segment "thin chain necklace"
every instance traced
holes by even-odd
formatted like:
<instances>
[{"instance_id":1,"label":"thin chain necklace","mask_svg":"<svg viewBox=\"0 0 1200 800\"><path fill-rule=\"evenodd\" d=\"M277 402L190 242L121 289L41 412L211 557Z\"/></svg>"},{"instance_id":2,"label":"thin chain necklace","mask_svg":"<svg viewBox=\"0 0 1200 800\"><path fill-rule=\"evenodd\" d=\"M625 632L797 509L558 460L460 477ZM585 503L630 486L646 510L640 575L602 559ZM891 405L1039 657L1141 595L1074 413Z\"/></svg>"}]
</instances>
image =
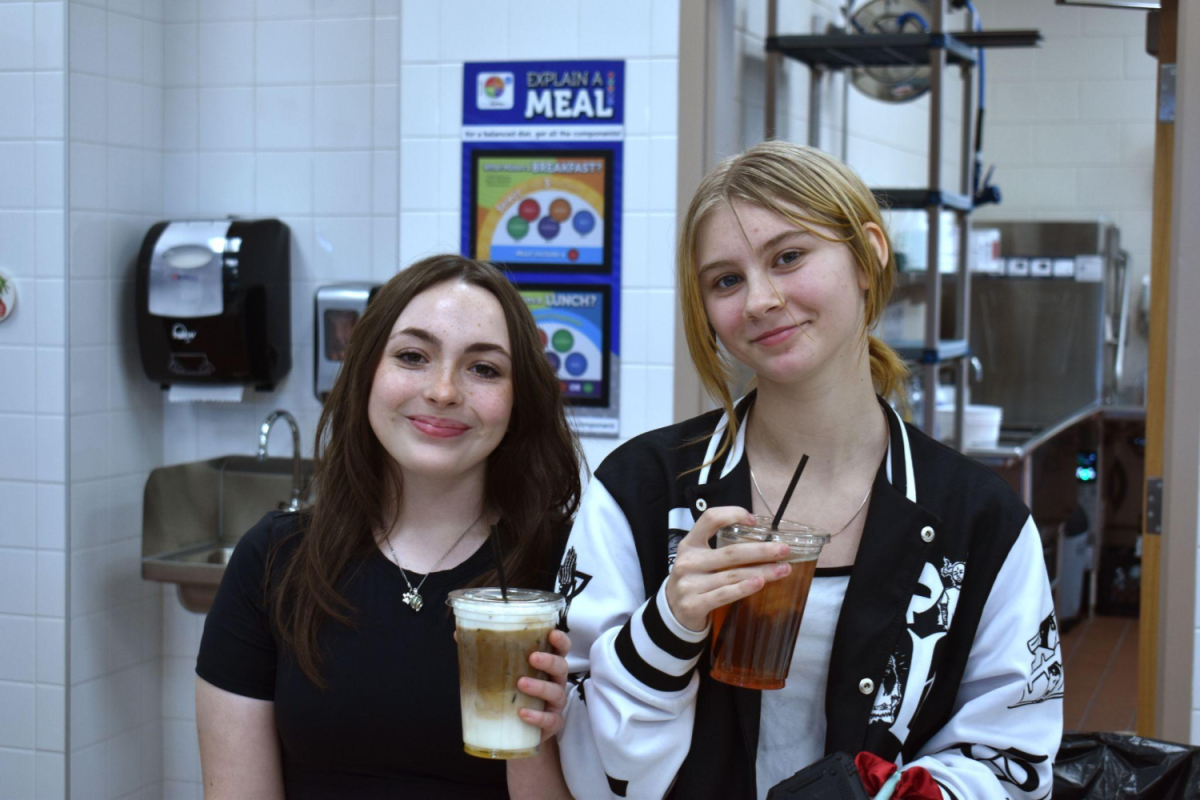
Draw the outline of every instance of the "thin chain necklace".
<instances>
[{"instance_id":1,"label":"thin chain necklace","mask_svg":"<svg viewBox=\"0 0 1200 800\"><path fill-rule=\"evenodd\" d=\"M440 565L482 518L484 511L478 517L460 535L451 546L437 561L429 570L415 588L414 588L405 571L401 565L389 537L386 540L393 559L400 571L409 590L402 597L403 602L410 606L414 612L419 612L423 606L423 599L420 593L420 589L428 578Z\"/></svg>"},{"instance_id":2,"label":"thin chain necklace","mask_svg":"<svg viewBox=\"0 0 1200 800\"><path fill-rule=\"evenodd\" d=\"M858 516L867 503L873 491L873 487L869 488L860 505L846 524L830 535L835 536L845 530ZM760 498L773 517L775 512L765 497L757 481L752 468L750 468L750 474L754 487Z\"/></svg>"}]
</instances>

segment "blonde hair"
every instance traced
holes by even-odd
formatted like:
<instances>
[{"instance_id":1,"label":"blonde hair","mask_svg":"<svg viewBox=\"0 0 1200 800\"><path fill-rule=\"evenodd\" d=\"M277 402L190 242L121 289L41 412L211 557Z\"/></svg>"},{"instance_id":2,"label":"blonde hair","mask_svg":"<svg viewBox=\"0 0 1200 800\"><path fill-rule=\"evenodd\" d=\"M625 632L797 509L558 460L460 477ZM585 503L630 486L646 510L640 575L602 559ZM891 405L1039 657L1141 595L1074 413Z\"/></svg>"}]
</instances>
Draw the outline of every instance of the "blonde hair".
<instances>
[{"instance_id":1,"label":"blonde hair","mask_svg":"<svg viewBox=\"0 0 1200 800\"><path fill-rule=\"evenodd\" d=\"M729 356L718 347L717 337L707 317L698 278L695 249L702 224L716 208L739 201L765 208L827 241L845 243L867 281L863 330L870 362L870 373L877 393L902 400L908 369L896 352L869 333L885 310L894 285L895 259L876 198L855 172L841 161L815 148L775 140L763 142L722 162L705 177L695 193L681 227L677 252L677 275L685 332L691 358L708 393L724 408L730 423L718 456L736 436L738 423L729 387L736 372ZM869 222L878 226L887 243L887 262L881 262L863 229ZM817 227L833 231L833 236L820 232Z\"/></svg>"}]
</instances>

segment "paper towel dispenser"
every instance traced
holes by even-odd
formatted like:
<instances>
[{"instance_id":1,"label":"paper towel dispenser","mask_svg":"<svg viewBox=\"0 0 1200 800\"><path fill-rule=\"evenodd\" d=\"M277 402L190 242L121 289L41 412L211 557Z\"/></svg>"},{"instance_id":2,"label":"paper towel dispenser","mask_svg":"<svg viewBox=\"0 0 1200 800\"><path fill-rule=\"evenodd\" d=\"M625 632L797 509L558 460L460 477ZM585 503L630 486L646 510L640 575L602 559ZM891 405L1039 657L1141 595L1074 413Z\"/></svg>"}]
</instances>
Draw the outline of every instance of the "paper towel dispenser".
<instances>
[{"instance_id":1,"label":"paper towel dispenser","mask_svg":"<svg viewBox=\"0 0 1200 800\"><path fill-rule=\"evenodd\" d=\"M147 376L163 385L252 385L258 389L271 390L288 374L291 364L290 279L290 237L287 225L275 219L272 220L163 221L149 228L139 255L136 276L136 308L138 337L143 366Z\"/></svg>"}]
</instances>

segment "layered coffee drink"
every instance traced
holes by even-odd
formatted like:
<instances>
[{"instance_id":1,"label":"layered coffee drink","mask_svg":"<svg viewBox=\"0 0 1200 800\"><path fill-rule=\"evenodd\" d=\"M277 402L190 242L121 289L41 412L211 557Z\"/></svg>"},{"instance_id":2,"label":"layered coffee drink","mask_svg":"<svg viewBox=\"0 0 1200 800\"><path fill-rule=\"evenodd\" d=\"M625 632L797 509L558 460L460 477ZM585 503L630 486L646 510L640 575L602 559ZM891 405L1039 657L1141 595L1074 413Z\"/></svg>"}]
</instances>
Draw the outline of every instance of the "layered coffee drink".
<instances>
[{"instance_id":1,"label":"layered coffee drink","mask_svg":"<svg viewBox=\"0 0 1200 800\"><path fill-rule=\"evenodd\" d=\"M791 567L791 573L784 578L768 582L756 593L714 611L710 677L738 687L767 690L784 688L821 548L831 538L823 531L794 523L782 522L777 530L771 530L769 518L759 517L756 526L736 525L718 530L717 547L723 547L752 542L780 542L788 544L791 552L785 560Z\"/></svg>"},{"instance_id":2,"label":"layered coffee drink","mask_svg":"<svg viewBox=\"0 0 1200 800\"><path fill-rule=\"evenodd\" d=\"M516 685L521 677L545 679L546 675L530 666L530 654L550 651L549 634L557 624L564 602L558 594L510 588L507 602L498 587L452 591L448 601L454 610L457 630L461 707L464 749L468 754L488 759L513 759L536 755L542 730L521 720L519 709L544 710L544 701L522 693Z\"/></svg>"}]
</instances>

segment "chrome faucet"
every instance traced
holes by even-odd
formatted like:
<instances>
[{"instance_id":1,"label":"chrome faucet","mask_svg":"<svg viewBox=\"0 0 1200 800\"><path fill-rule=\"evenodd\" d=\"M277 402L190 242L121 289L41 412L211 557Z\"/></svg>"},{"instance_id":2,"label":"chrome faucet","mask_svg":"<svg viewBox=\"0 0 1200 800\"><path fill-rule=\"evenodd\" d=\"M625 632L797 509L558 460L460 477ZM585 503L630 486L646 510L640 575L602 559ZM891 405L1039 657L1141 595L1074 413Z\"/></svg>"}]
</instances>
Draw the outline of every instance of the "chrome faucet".
<instances>
[{"instance_id":1,"label":"chrome faucet","mask_svg":"<svg viewBox=\"0 0 1200 800\"><path fill-rule=\"evenodd\" d=\"M280 504L281 509L290 512L299 511L302 491L300 433L295 418L287 410L276 410L267 416L260 427L258 439L257 460L264 461L267 457L268 440L271 427L281 418L287 422L291 430L293 447L293 483L290 501L286 505Z\"/></svg>"}]
</instances>

